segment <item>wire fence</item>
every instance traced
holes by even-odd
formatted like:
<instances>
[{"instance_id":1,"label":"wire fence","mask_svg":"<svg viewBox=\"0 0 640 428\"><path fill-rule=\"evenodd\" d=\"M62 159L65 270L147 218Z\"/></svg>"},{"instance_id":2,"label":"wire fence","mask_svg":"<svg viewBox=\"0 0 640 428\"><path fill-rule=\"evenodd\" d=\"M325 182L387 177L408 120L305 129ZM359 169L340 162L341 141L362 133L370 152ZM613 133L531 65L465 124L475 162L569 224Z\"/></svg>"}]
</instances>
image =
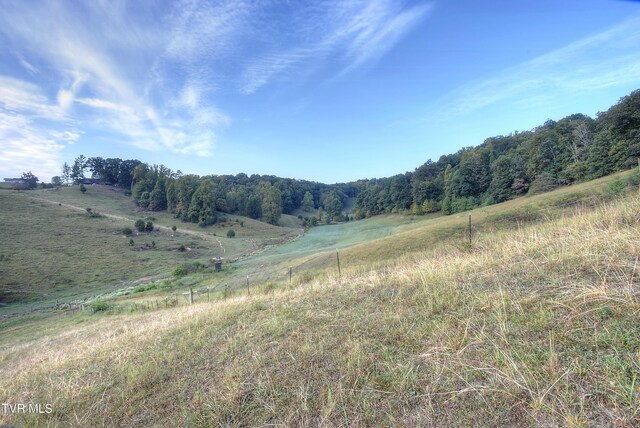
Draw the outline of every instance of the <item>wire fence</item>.
<instances>
[{"instance_id":1,"label":"wire fence","mask_svg":"<svg viewBox=\"0 0 640 428\"><path fill-rule=\"evenodd\" d=\"M313 279L320 275L331 276L339 280L345 267L340 261L340 250L336 249L315 254L307 252L288 253L292 258L303 259L297 263L286 266L286 262L281 261L272 265L264 264L233 272L233 263L225 263L222 274L227 270L232 271L214 285L202 286L196 281L193 285L181 284L183 290L170 292L162 297L154 296L109 304L102 302L76 302L55 306L60 309L75 312L89 309L93 312L106 311L132 312L144 310L151 310L223 300L234 296L267 293L286 286L294 287L304 284L311 284ZM461 214L466 217L455 229L450 237L472 247L481 233L489 233L497 227L521 227L565 215L570 208L574 215L591 206L580 201L564 201L563 206L551 206L547 208L535 207L525 207L519 211L508 215L490 214L483 216L482 221L476 224L471 214Z\"/></svg>"}]
</instances>

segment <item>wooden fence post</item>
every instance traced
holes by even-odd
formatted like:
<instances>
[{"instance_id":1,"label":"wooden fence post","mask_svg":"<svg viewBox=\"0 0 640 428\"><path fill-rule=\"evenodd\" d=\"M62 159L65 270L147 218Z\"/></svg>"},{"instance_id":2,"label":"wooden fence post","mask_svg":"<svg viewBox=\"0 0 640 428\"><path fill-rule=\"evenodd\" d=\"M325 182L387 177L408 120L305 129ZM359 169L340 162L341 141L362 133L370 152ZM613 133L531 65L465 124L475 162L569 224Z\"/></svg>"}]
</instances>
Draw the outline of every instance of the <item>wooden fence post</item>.
<instances>
[{"instance_id":1,"label":"wooden fence post","mask_svg":"<svg viewBox=\"0 0 640 428\"><path fill-rule=\"evenodd\" d=\"M337 263L338 271L339 275L339 279L341 276L341 271L340 264L339 253L338 249L336 249Z\"/></svg>"},{"instance_id":2,"label":"wooden fence post","mask_svg":"<svg viewBox=\"0 0 640 428\"><path fill-rule=\"evenodd\" d=\"M247 274L246 281L247 279L246 285L247 283L247 295L250 296L249 280L249 276Z\"/></svg>"},{"instance_id":3,"label":"wooden fence post","mask_svg":"<svg viewBox=\"0 0 640 428\"><path fill-rule=\"evenodd\" d=\"M192 304L193 304L193 289L194 288L190 287L189 299L189 303Z\"/></svg>"}]
</instances>

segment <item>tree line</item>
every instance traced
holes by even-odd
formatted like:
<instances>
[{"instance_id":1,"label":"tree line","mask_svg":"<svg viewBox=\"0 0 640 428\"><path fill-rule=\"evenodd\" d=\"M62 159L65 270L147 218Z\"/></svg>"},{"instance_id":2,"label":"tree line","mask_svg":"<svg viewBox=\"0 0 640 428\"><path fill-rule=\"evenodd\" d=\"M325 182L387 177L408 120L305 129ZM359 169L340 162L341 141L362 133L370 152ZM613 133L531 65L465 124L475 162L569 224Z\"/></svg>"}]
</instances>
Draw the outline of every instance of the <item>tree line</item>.
<instances>
[{"instance_id":1,"label":"tree line","mask_svg":"<svg viewBox=\"0 0 640 428\"><path fill-rule=\"evenodd\" d=\"M138 207L153 211L167 210L183 221L197 223L203 227L217 222L224 213L241 215L277 224L282 214L291 214L298 210L309 214L312 225L323 219L328 223L348 219L342 212L347 198L356 198L355 219L388 213L421 214L441 211L446 214L464 211L483 205L498 203L523 195L544 192L559 186L592 179L636 166L640 157L640 90L636 90L594 119L582 114L574 114L557 121L549 120L532 130L488 138L478 146L464 148L453 154L443 155L436 161L429 160L413 171L386 178L365 180L331 185L308 181L252 174L198 176L171 170L163 165L151 165L135 160L78 156L72 165L64 164L60 181L77 184L83 182L86 172L103 183L125 187Z\"/></svg>"},{"instance_id":2,"label":"tree line","mask_svg":"<svg viewBox=\"0 0 640 428\"><path fill-rule=\"evenodd\" d=\"M498 203L526 194L533 194L548 191L559 186L592 179L637 166L640 158L640 90L636 90L605 112L599 113L595 119L582 114L574 114L557 121L549 120L533 130L488 138L479 146L464 148L453 154L441 156L436 162L429 160L414 171L387 178L368 180L360 183L355 215L357 219L385 213L419 214L440 211L447 214L464 211L483 205Z\"/></svg>"},{"instance_id":3,"label":"tree line","mask_svg":"<svg viewBox=\"0 0 640 428\"><path fill-rule=\"evenodd\" d=\"M342 211L346 197L355 196L355 190L347 184L329 185L315 182L261 175L215 175L201 176L190 174L184 175L179 170L175 172L163 165L151 165L135 160L107 159L79 155L71 165L63 165L63 178L65 182L79 184L86 180L85 174L91 173L91 178L106 184L124 187L128 190L137 206L150 211L169 211L182 221L196 223L204 227L217 222L220 214L236 214L277 224L282 214L291 214L298 209L314 217L318 208L329 221L342 219Z\"/></svg>"}]
</instances>

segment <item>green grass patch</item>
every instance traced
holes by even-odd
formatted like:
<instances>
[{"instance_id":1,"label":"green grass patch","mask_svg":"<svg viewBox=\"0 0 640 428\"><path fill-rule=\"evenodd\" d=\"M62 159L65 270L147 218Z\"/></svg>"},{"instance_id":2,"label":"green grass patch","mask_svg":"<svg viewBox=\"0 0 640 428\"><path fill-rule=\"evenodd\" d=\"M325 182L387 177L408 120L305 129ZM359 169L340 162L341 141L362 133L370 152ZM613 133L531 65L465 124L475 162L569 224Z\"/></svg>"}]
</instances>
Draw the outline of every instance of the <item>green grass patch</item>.
<instances>
[{"instance_id":1,"label":"green grass patch","mask_svg":"<svg viewBox=\"0 0 640 428\"><path fill-rule=\"evenodd\" d=\"M21 426L80 425L315 426L631 426L640 425L639 352L640 276L638 272L640 199L626 191L609 198L606 191L613 177L473 211L473 243L464 246L467 215L413 219L392 216L324 228L328 236L312 234L229 266L217 276L196 271L165 283L184 288L239 278L252 271L250 296L240 288L188 305L148 300L161 295L160 285L109 303L109 316L57 314L64 328L50 326L46 335L35 331L49 321L39 315L3 324L11 334L0 339L0 386L8 402L24 399L53 404L53 415L9 415L4 422ZM334 245L352 242L340 250L343 272L337 276ZM273 270L280 278L261 281L257 273ZM291 286L288 281L288 266L295 267Z\"/></svg>"}]
</instances>

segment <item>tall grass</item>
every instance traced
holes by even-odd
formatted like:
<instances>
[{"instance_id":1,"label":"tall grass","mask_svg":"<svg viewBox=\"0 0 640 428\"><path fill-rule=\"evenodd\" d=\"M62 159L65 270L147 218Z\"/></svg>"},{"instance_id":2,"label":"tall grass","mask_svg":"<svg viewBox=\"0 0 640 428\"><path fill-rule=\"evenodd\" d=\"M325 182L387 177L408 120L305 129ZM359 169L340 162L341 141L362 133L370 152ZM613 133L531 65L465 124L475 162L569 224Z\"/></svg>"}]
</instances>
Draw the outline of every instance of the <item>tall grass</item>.
<instances>
[{"instance_id":1,"label":"tall grass","mask_svg":"<svg viewBox=\"0 0 640 428\"><path fill-rule=\"evenodd\" d=\"M192 426L598 426L638 426L640 422L639 380L640 376L640 278L639 253L640 199L631 196L594 207L573 208L559 217L478 234L471 247L458 245L458 238L443 239L429 249L382 261L345 268L340 278L335 271L318 272L290 286L265 285L263 290L217 302L129 315L81 315L83 322L55 335L27 342L18 336L0 351L0 386L5 402L53 403L53 415L4 415L4 422L32 426Z\"/></svg>"}]
</instances>

